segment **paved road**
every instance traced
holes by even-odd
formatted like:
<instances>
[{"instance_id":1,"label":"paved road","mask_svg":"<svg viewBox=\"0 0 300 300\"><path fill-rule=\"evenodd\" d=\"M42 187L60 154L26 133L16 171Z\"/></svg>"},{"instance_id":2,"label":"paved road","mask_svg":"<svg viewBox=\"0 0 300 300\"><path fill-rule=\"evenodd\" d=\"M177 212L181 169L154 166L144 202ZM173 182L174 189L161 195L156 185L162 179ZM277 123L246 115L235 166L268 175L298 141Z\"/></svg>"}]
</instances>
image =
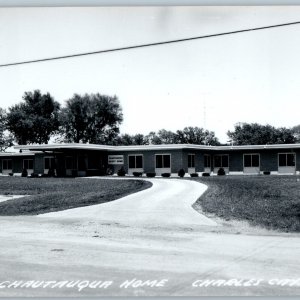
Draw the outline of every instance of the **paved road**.
<instances>
[{"instance_id":1,"label":"paved road","mask_svg":"<svg viewBox=\"0 0 300 300\"><path fill-rule=\"evenodd\" d=\"M3 288L0 282L0 296L75 296L124 295L186 295L300 295L299 286L278 285L280 279L294 279L300 277L299 262L300 238L299 234L281 234L260 230L252 231L218 222L218 227L214 221L193 211L190 206L205 189L203 185L192 181L154 179L152 188L110 203L34 217L0 217L0 251L1 279L9 282L33 280L38 281L80 281L81 288L88 282L98 282L98 288L85 287L79 293L77 284L74 288L61 287L31 288ZM201 286L202 280L218 280L219 286L212 286L213 281L207 286ZM135 280L136 286L120 287L125 280ZM138 286L150 279L152 287ZM104 286L100 287L100 279ZM235 279L240 281L229 281Z\"/></svg>"}]
</instances>

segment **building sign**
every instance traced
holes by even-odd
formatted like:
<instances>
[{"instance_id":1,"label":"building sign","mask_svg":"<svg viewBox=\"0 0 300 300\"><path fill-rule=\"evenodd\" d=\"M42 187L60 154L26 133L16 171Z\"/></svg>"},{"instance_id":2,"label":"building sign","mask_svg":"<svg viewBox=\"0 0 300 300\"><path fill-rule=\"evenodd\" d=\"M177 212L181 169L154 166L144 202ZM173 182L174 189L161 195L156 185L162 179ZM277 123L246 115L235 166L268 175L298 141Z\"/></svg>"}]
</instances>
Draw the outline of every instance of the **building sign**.
<instances>
[{"instance_id":1,"label":"building sign","mask_svg":"<svg viewBox=\"0 0 300 300\"><path fill-rule=\"evenodd\" d=\"M124 163L124 155L108 155L108 164L113 165L123 165Z\"/></svg>"}]
</instances>

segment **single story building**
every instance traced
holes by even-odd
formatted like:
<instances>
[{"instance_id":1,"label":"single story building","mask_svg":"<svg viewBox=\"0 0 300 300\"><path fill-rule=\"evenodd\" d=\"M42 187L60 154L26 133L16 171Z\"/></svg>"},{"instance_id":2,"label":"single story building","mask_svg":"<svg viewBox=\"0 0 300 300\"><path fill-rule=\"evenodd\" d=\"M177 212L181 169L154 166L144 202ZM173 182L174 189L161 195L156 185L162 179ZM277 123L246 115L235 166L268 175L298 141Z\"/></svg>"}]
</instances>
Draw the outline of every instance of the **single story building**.
<instances>
[{"instance_id":1,"label":"single story building","mask_svg":"<svg viewBox=\"0 0 300 300\"><path fill-rule=\"evenodd\" d=\"M267 171L273 174L298 174L300 170L300 144L247 145L243 146L213 146L186 144L118 146L117 146L72 143L66 144L22 145L15 147L20 153L0 153L0 173L6 175L10 173L16 174L21 173L23 169L27 169L28 173L47 174L50 169L54 169L58 176L84 176L105 175L109 169L115 174L122 166L130 176L134 172L154 172L158 175L165 173L176 173L182 168L188 173L200 173L204 172L217 173L220 168L224 169L227 174L262 174Z\"/></svg>"}]
</instances>

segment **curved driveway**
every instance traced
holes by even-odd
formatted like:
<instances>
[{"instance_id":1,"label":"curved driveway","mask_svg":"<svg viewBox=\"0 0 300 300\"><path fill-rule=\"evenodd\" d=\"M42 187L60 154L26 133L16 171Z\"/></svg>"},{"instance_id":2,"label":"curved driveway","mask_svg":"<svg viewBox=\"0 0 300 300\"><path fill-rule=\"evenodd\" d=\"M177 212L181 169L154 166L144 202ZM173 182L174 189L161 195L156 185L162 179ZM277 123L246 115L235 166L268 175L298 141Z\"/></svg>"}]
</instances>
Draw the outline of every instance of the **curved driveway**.
<instances>
[{"instance_id":1,"label":"curved driveway","mask_svg":"<svg viewBox=\"0 0 300 300\"><path fill-rule=\"evenodd\" d=\"M207 187L203 184L194 181L175 179L146 179L153 183L152 187L137 193L135 193L114 201L102 204L83 207L57 212L49 213L38 216L41 217L66 218L95 219L107 222L116 222L126 225L162 225L182 225L186 226L199 225L205 225L216 226L216 222L197 212L192 208L192 204L200 197ZM119 180L116 178L116 185Z\"/></svg>"},{"instance_id":2,"label":"curved driveway","mask_svg":"<svg viewBox=\"0 0 300 300\"><path fill-rule=\"evenodd\" d=\"M0 277L0 297L71 297L86 296L196 296L211 295L215 296L250 295L268 296L289 295L300 295L300 286L291 286L269 285L269 279L296 279L300 277L300 260L299 256L300 242L300 234L287 234L254 229L248 229L221 222L218 226L211 220L193 210L191 205L205 189L203 185L191 181L161 178L151 180L153 187L135 194L104 204L35 216L0 217L0 263L2 271ZM75 288L15 288L7 289L1 288L1 281L15 282L20 280L27 281L113 281L112 285L107 289L87 288L80 292ZM167 280L165 287L137 287L121 288L122 282L134 280ZM248 284L244 286L236 285L200 287L192 284L207 280L227 280L241 280ZM261 284L249 286L249 280L254 283L261 279ZM84 184L84 179L78 179L78 184Z\"/></svg>"}]
</instances>

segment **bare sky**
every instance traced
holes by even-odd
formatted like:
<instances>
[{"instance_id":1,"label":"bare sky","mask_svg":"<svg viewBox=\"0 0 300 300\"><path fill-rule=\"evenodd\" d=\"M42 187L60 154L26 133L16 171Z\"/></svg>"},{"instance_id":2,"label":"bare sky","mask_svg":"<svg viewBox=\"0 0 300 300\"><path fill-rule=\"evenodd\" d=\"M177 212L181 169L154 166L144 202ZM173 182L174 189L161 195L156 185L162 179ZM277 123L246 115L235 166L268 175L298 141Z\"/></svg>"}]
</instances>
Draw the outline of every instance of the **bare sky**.
<instances>
[{"instance_id":1,"label":"bare sky","mask_svg":"<svg viewBox=\"0 0 300 300\"><path fill-rule=\"evenodd\" d=\"M48 62L4 68L0 68L0 107L6 108L21 101L24 92L39 89L43 92L49 92L62 104L75 93L99 93L118 96L123 108L124 121L121 127L121 133L146 133L164 128L170 130L181 129L186 126L199 126L214 131L222 142L227 142L226 132L237 122L255 122L277 126L291 127L300 123L299 103L300 99L300 25L199 40L175 44ZM300 7L151 7L39 8L0 8L0 64L18 61L73 54L117 47L176 39L289 22L300 21Z\"/></svg>"}]
</instances>

